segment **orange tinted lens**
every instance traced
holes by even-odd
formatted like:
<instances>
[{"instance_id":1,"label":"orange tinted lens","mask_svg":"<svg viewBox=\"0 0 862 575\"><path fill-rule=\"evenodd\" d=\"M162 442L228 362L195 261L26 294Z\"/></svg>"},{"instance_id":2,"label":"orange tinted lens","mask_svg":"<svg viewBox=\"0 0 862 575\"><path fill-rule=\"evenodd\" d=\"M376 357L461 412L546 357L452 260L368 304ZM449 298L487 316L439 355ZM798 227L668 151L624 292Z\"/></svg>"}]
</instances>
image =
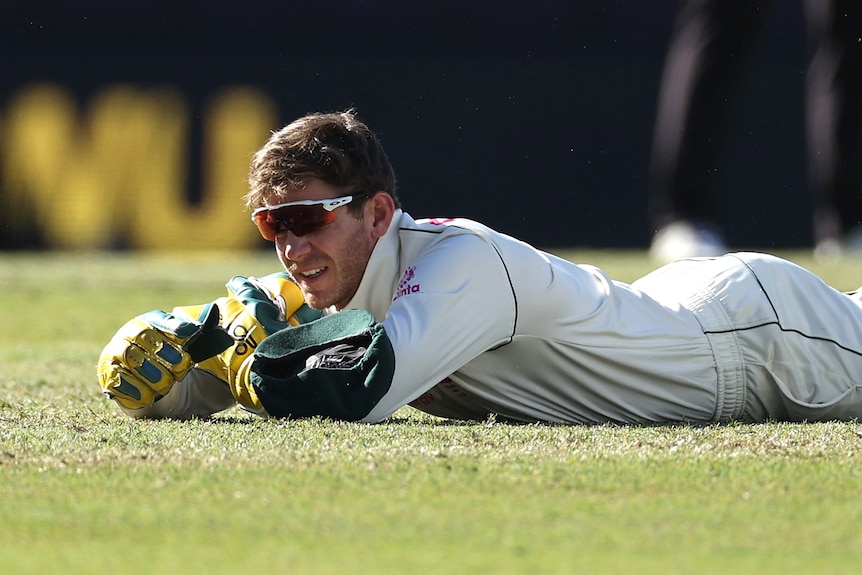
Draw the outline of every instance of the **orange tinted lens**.
<instances>
[{"instance_id":1,"label":"orange tinted lens","mask_svg":"<svg viewBox=\"0 0 862 575\"><path fill-rule=\"evenodd\" d=\"M314 205L304 205L286 206L272 210L263 211L255 216L255 222L262 236L269 241L274 241L279 233L289 231L299 237L318 230L334 221L335 214L327 210L320 204Z\"/></svg>"}]
</instances>

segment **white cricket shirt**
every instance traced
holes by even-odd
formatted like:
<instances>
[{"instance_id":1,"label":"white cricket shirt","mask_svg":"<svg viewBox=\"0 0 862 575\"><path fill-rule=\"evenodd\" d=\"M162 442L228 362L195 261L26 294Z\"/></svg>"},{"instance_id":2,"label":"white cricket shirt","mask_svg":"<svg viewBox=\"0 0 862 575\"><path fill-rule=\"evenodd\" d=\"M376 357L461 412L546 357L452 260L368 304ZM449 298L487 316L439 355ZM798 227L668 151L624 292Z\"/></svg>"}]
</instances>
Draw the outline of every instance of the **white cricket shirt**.
<instances>
[{"instance_id":1,"label":"white cricket shirt","mask_svg":"<svg viewBox=\"0 0 862 575\"><path fill-rule=\"evenodd\" d=\"M463 219L415 220L398 209L389 230L375 248L357 293L347 307L369 310L383 324L396 354L396 372L390 389L363 421L380 421L405 404L445 418L483 418L492 413L515 420L581 423L621 422L712 421L719 419L716 367L710 345L694 314L678 304L659 302L630 285L611 280L596 267L571 263L475 222Z\"/></svg>"}]
</instances>

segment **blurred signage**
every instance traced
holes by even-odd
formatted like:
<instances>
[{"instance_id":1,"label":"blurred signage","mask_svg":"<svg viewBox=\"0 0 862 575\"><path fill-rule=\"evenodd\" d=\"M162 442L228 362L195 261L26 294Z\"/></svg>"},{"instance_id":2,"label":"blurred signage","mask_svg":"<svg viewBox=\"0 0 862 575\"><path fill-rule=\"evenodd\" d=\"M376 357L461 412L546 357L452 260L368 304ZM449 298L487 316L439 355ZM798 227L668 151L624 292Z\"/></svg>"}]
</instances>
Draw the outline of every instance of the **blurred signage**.
<instances>
[{"instance_id":1,"label":"blurred signage","mask_svg":"<svg viewBox=\"0 0 862 575\"><path fill-rule=\"evenodd\" d=\"M259 245L260 239L242 205L250 157L262 145L277 122L276 105L265 93L250 87L226 87L212 95L198 120L191 112L181 93L170 87L143 87L121 84L106 87L85 102L79 102L61 86L35 83L16 92L0 112L0 247L26 246L29 241L48 248L75 249L98 249L116 247L143 249L243 249ZM198 161L200 172L192 183L189 171ZM199 137L199 146L191 141Z\"/></svg>"}]
</instances>

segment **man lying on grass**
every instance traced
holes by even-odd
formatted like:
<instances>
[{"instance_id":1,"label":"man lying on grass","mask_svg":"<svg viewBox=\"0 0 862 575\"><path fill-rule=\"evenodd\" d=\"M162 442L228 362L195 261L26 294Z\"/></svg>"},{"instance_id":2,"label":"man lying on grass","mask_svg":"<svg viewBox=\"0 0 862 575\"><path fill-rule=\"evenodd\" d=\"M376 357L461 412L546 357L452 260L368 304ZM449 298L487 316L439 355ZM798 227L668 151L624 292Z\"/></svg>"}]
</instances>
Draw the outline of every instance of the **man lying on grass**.
<instances>
[{"instance_id":1,"label":"man lying on grass","mask_svg":"<svg viewBox=\"0 0 862 575\"><path fill-rule=\"evenodd\" d=\"M862 292L843 294L793 263L764 254L744 253L674 262L630 284L613 281L596 267L568 262L465 218L415 220L400 208L393 170L376 136L351 111L303 116L272 135L253 158L246 201L259 232L273 244L285 271L261 279L237 277L228 282L228 295L209 304L149 312L126 323L104 350L97 366L103 392L132 417L202 418L237 404L260 415L285 418L317 416L378 423L406 404L444 418L483 419L492 414L507 420L576 423L730 422L847 420L862 417ZM497 200L515 209L536 191Z\"/></svg>"}]
</instances>

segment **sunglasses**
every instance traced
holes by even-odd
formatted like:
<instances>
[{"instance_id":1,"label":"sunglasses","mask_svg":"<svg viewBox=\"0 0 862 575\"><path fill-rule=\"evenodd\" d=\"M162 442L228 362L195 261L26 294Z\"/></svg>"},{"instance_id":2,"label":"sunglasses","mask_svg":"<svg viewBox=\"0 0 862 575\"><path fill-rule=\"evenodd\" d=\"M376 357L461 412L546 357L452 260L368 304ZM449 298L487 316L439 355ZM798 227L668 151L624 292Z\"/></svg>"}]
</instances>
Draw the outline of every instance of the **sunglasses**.
<instances>
[{"instance_id":1,"label":"sunglasses","mask_svg":"<svg viewBox=\"0 0 862 575\"><path fill-rule=\"evenodd\" d=\"M272 206L265 206L254 210L251 215L251 219L255 223L263 237L269 241L275 241L277 235L289 231L298 236L303 236L318 230L332 223L335 218L334 210L355 200L369 195L367 192L324 200L304 200L285 203Z\"/></svg>"}]
</instances>

